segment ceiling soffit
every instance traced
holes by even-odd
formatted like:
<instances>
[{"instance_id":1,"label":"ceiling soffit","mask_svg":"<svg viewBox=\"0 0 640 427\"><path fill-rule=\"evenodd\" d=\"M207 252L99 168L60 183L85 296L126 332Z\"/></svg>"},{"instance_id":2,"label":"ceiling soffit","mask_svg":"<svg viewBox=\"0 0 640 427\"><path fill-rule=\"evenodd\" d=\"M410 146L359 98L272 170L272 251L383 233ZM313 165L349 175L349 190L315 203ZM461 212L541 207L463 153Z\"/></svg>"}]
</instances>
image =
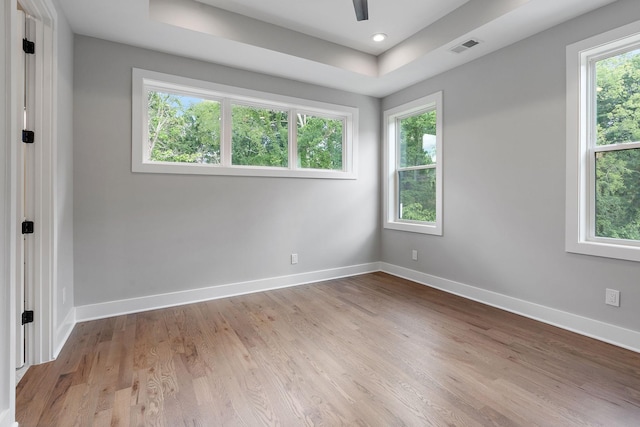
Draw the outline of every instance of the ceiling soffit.
<instances>
[{"instance_id":1,"label":"ceiling soffit","mask_svg":"<svg viewBox=\"0 0 640 427\"><path fill-rule=\"evenodd\" d=\"M529 0L494 0L470 1L378 56L373 55L299 32L212 6L196 0L149 0L149 16L151 20L214 37L229 40L312 61L370 77L381 77L413 62L435 50L452 44L465 35L525 4ZM202 49L208 49L204 43Z\"/></svg>"},{"instance_id":2,"label":"ceiling soffit","mask_svg":"<svg viewBox=\"0 0 640 427\"><path fill-rule=\"evenodd\" d=\"M424 18L424 27L398 43L390 36L377 51L356 48L354 42L345 47L338 39L327 40L299 26L286 28L282 22L266 23L260 15L272 2L297 8L303 3L309 5L310 0L156 0L57 0L74 33L248 71L376 97L383 97L478 58L614 1L602 0L402 0L403 14L424 15L424 4L448 2L448 8L438 17ZM356 27L351 1L323 0L323 4L335 14L337 7ZM260 9L252 17L202 3L206 1L222 5L237 4ZM477 39L479 44L458 54L451 51L470 39ZM403 24L404 20L388 15L381 20ZM387 7L392 2L372 1L369 6ZM341 36L358 37L345 29ZM293 11L288 17L297 16Z\"/></svg>"},{"instance_id":3,"label":"ceiling soffit","mask_svg":"<svg viewBox=\"0 0 640 427\"><path fill-rule=\"evenodd\" d=\"M233 41L336 67L367 76L378 76L377 58L372 55L298 32L191 0L149 0L149 16L151 20L222 39ZM208 49L205 44L201 49Z\"/></svg>"}]
</instances>

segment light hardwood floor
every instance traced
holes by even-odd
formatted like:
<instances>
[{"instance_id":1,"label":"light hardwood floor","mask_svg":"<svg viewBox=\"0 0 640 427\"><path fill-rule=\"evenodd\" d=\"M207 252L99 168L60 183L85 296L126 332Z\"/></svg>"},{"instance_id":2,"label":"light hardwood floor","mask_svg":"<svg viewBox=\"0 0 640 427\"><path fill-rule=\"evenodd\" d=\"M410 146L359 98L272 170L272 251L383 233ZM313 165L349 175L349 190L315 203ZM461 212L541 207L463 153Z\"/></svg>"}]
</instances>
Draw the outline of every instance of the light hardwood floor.
<instances>
[{"instance_id":1,"label":"light hardwood floor","mask_svg":"<svg viewBox=\"0 0 640 427\"><path fill-rule=\"evenodd\" d=\"M20 426L283 426L487 426L560 426L571 425L640 426L640 354L635 353L381 273L372 274L78 324L56 362L31 367L17 388L17 415Z\"/></svg>"}]
</instances>

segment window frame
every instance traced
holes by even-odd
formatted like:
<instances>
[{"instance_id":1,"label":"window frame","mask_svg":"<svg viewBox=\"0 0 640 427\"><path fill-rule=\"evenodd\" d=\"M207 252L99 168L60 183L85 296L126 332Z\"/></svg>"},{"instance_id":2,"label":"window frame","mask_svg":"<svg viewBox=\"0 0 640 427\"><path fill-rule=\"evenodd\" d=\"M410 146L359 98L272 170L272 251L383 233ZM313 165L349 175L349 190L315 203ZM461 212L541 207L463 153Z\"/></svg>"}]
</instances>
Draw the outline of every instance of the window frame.
<instances>
[{"instance_id":1,"label":"window frame","mask_svg":"<svg viewBox=\"0 0 640 427\"><path fill-rule=\"evenodd\" d=\"M640 48L640 21L632 23L566 46L566 187L565 248L566 252L634 261L640 261L640 241L595 236L596 212L595 194L596 184L596 157L597 153L640 148L640 142L620 143L600 146L596 145L596 98L595 63L600 60Z\"/></svg>"},{"instance_id":2,"label":"window frame","mask_svg":"<svg viewBox=\"0 0 640 427\"><path fill-rule=\"evenodd\" d=\"M443 142L444 138L443 131L443 92L440 91L384 111L383 121L384 125L384 201L383 228L388 229L441 236L443 232L443 171L444 157ZM436 111L436 165L427 165L416 167L400 167L398 162L400 157L399 150L399 136L398 121L402 119L420 114L429 111ZM429 222L399 219L399 171L416 169L436 169L436 222Z\"/></svg>"},{"instance_id":3,"label":"window frame","mask_svg":"<svg viewBox=\"0 0 640 427\"><path fill-rule=\"evenodd\" d=\"M132 68L132 173L155 173L209 175L340 179L357 179L358 127L359 108L292 97L204 81L141 69ZM221 118L220 164L206 164L150 161L147 144L148 136L148 111L147 98L149 90L165 91L220 102ZM233 104L283 110L288 112L289 118L288 147L289 152L288 167L233 165L231 139L232 134L231 117L231 108ZM298 155L297 148L297 121L290 118L297 118L297 113L310 114L325 118L343 120L343 170L302 168L297 166Z\"/></svg>"}]
</instances>

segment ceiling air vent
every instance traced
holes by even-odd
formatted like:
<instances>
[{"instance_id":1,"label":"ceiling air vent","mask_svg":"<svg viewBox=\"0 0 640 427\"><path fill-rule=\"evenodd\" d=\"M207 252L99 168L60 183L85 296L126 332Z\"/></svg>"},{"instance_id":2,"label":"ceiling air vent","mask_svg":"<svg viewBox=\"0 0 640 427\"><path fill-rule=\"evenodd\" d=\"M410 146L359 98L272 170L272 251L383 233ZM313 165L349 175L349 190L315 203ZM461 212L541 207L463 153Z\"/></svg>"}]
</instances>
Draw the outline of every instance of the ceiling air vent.
<instances>
[{"instance_id":1,"label":"ceiling air vent","mask_svg":"<svg viewBox=\"0 0 640 427\"><path fill-rule=\"evenodd\" d=\"M454 47L449 50L452 52L457 53L461 53L481 43L477 40L475 39L471 39Z\"/></svg>"}]
</instances>

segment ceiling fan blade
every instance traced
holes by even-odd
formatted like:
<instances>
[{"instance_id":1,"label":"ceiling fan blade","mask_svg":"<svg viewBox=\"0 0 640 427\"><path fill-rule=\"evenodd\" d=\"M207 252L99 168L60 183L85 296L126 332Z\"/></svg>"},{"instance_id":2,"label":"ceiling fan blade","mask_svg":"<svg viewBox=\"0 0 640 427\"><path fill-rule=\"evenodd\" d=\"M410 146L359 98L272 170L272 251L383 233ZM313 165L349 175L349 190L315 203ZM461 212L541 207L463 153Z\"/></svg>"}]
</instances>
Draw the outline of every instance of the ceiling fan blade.
<instances>
[{"instance_id":1,"label":"ceiling fan blade","mask_svg":"<svg viewBox=\"0 0 640 427\"><path fill-rule=\"evenodd\" d=\"M353 0L353 3L356 15L357 21L369 20L368 19L368 4L367 0Z\"/></svg>"}]
</instances>

